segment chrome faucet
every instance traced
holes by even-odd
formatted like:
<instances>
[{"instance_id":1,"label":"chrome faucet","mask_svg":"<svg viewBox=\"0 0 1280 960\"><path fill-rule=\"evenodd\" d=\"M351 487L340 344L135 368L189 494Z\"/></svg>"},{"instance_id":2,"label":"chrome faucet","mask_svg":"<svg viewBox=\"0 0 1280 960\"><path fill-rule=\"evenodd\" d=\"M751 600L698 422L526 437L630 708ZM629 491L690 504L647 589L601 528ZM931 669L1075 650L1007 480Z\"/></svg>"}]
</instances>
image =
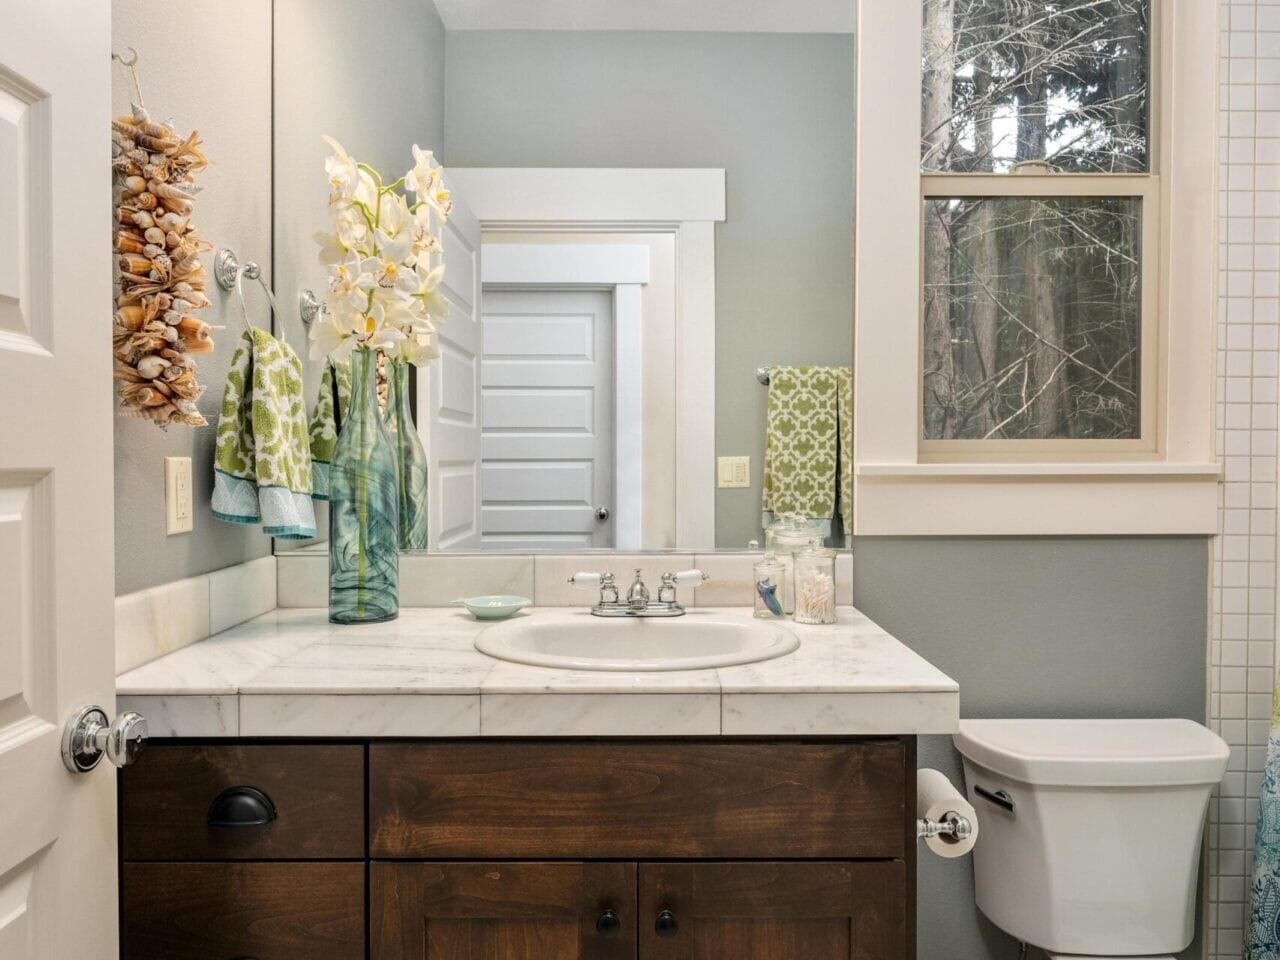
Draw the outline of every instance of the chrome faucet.
<instances>
[{"instance_id":1,"label":"chrome faucet","mask_svg":"<svg viewBox=\"0 0 1280 960\"><path fill-rule=\"evenodd\" d=\"M632 612L643 612L649 605L650 595L646 585L643 581L640 568L635 568L635 579L628 590L627 595L627 605Z\"/></svg>"},{"instance_id":2,"label":"chrome faucet","mask_svg":"<svg viewBox=\"0 0 1280 960\"><path fill-rule=\"evenodd\" d=\"M710 579L698 569L662 574L657 601L652 600L641 570L636 568L634 580L627 591L625 599L621 599L614 575L606 572L596 573L580 572L569 578L569 583L584 589L599 588L599 601L591 609L592 615L603 617L674 617L684 615L686 609L677 602L676 585L688 585L695 588Z\"/></svg>"}]
</instances>

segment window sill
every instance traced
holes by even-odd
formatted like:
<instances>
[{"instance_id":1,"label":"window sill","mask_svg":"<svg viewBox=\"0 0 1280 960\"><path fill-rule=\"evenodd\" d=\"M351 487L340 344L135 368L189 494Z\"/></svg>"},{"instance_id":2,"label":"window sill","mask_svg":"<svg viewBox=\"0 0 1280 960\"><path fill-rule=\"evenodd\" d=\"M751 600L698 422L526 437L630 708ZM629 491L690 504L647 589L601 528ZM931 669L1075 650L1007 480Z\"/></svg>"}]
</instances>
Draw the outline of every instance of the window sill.
<instances>
[{"instance_id":1,"label":"window sill","mask_svg":"<svg viewBox=\"0 0 1280 960\"><path fill-rule=\"evenodd\" d=\"M864 463L855 467L854 533L865 536L1053 536L1212 535L1217 531L1220 466L1214 462L1073 463Z\"/></svg>"},{"instance_id":2,"label":"window sill","mask_svg":"<svg viewBox=\"0 0 1280 960\"><path fill-rule=\"evenodd\" d=\"M1209 478L1216 481L1221 477L1222 467L1217 463L1173 463L1162 461L1113 463L1107 462L1075 461L1071 462L997 462L865 463L855 467L856 475L870 480L890 479L1019 478L1067 478L1148 479L1164 477L1175 478Z\"/></svg>"}]
</instances>

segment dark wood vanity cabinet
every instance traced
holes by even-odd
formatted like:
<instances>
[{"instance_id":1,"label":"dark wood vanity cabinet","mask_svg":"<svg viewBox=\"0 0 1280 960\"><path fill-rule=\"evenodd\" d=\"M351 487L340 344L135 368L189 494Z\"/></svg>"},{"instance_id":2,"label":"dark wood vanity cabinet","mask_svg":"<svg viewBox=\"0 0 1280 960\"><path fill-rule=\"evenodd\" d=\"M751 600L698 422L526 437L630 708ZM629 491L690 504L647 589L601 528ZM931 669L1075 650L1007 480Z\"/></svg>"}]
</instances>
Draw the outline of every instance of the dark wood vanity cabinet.
<instances>
[{"instance_id":1,"label":"dark wood vanity cabinet","mask_svg":"<svg viewBox=\"0 0 1280 960\"><path fill-rule=\"evenodd\" d=\"M159 741L121 776L122 958L129 960L356 958L379 960L650 960L908 960L914 956L914 742L913 738L832 740L509 740L274 743Z\"/></svg>"}]
</instances>

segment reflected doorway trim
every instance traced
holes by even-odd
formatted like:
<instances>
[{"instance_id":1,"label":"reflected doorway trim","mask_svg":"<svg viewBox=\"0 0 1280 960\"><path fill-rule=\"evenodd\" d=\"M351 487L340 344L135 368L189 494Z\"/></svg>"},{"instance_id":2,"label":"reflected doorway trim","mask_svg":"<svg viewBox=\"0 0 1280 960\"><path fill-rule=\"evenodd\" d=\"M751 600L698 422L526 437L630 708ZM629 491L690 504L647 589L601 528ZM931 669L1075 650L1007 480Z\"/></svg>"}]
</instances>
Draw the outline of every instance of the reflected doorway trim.
<instances>
[{"instance_id":1,"label":"reflected doorway trim","mask_svg":"<svg viewBox=\"0 0 1280 960\"><path fill-rule=\"evenodd\" d=\"M643 462L642 387L643 326L641 288L650 278L649 248L645 245L600 244L554 244L486 243L482 252L482 285L499 285L524 289L609 288L613 298L614 346L614 493L613 498L614 550L640 551L642 539L643 498L640 466Z\"/></svg>"},{"instance_id":2,"label":"reflected doorway trim","mask_svg":"<svg viewBox=\"0 0 1280 960\"><path fill-rule=\"evenodd\" d=\"M715 546L715 223L725 221L725 174L723 169L488 168L450 167L452 189L466 198L485 231L673 233L676 241L676 510L676 543L650 545L655 548L709 549Z\"/></svg>"}]
</instances>

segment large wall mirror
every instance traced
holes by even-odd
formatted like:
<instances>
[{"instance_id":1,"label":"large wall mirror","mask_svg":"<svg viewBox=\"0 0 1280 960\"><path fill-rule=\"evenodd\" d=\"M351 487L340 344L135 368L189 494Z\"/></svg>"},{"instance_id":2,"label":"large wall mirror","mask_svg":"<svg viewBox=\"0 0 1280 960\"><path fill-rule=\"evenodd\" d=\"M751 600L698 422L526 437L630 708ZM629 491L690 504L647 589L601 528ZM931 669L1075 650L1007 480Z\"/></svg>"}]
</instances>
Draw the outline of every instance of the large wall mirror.
<instances>
[{"instance_id":1,"label":"large wall mirror","mask_svg":"<svg viewBox=\"0 0 1280 960\"><path fill-rule=\"evenodd\" d=\"M853 344L854 4L740 4L530 3L526 0L385 0L353 6L340 0L274 0L274 284L283 307L278 330L304 359L308 403L315 404L325 362L311 357L308 333L294 304L304 290L324 298L327 277L313 235L327 227L326 134L354 156L396 177L412 164L411 145L434 150L455 205L441 237L449 315L438 335L440 355L416 375L414 409L429 461L430 549L516 553L584 550L745 549L775 514L799 513L842 546L842 424L847 413Z\"/></svg>"}]
</instances>

